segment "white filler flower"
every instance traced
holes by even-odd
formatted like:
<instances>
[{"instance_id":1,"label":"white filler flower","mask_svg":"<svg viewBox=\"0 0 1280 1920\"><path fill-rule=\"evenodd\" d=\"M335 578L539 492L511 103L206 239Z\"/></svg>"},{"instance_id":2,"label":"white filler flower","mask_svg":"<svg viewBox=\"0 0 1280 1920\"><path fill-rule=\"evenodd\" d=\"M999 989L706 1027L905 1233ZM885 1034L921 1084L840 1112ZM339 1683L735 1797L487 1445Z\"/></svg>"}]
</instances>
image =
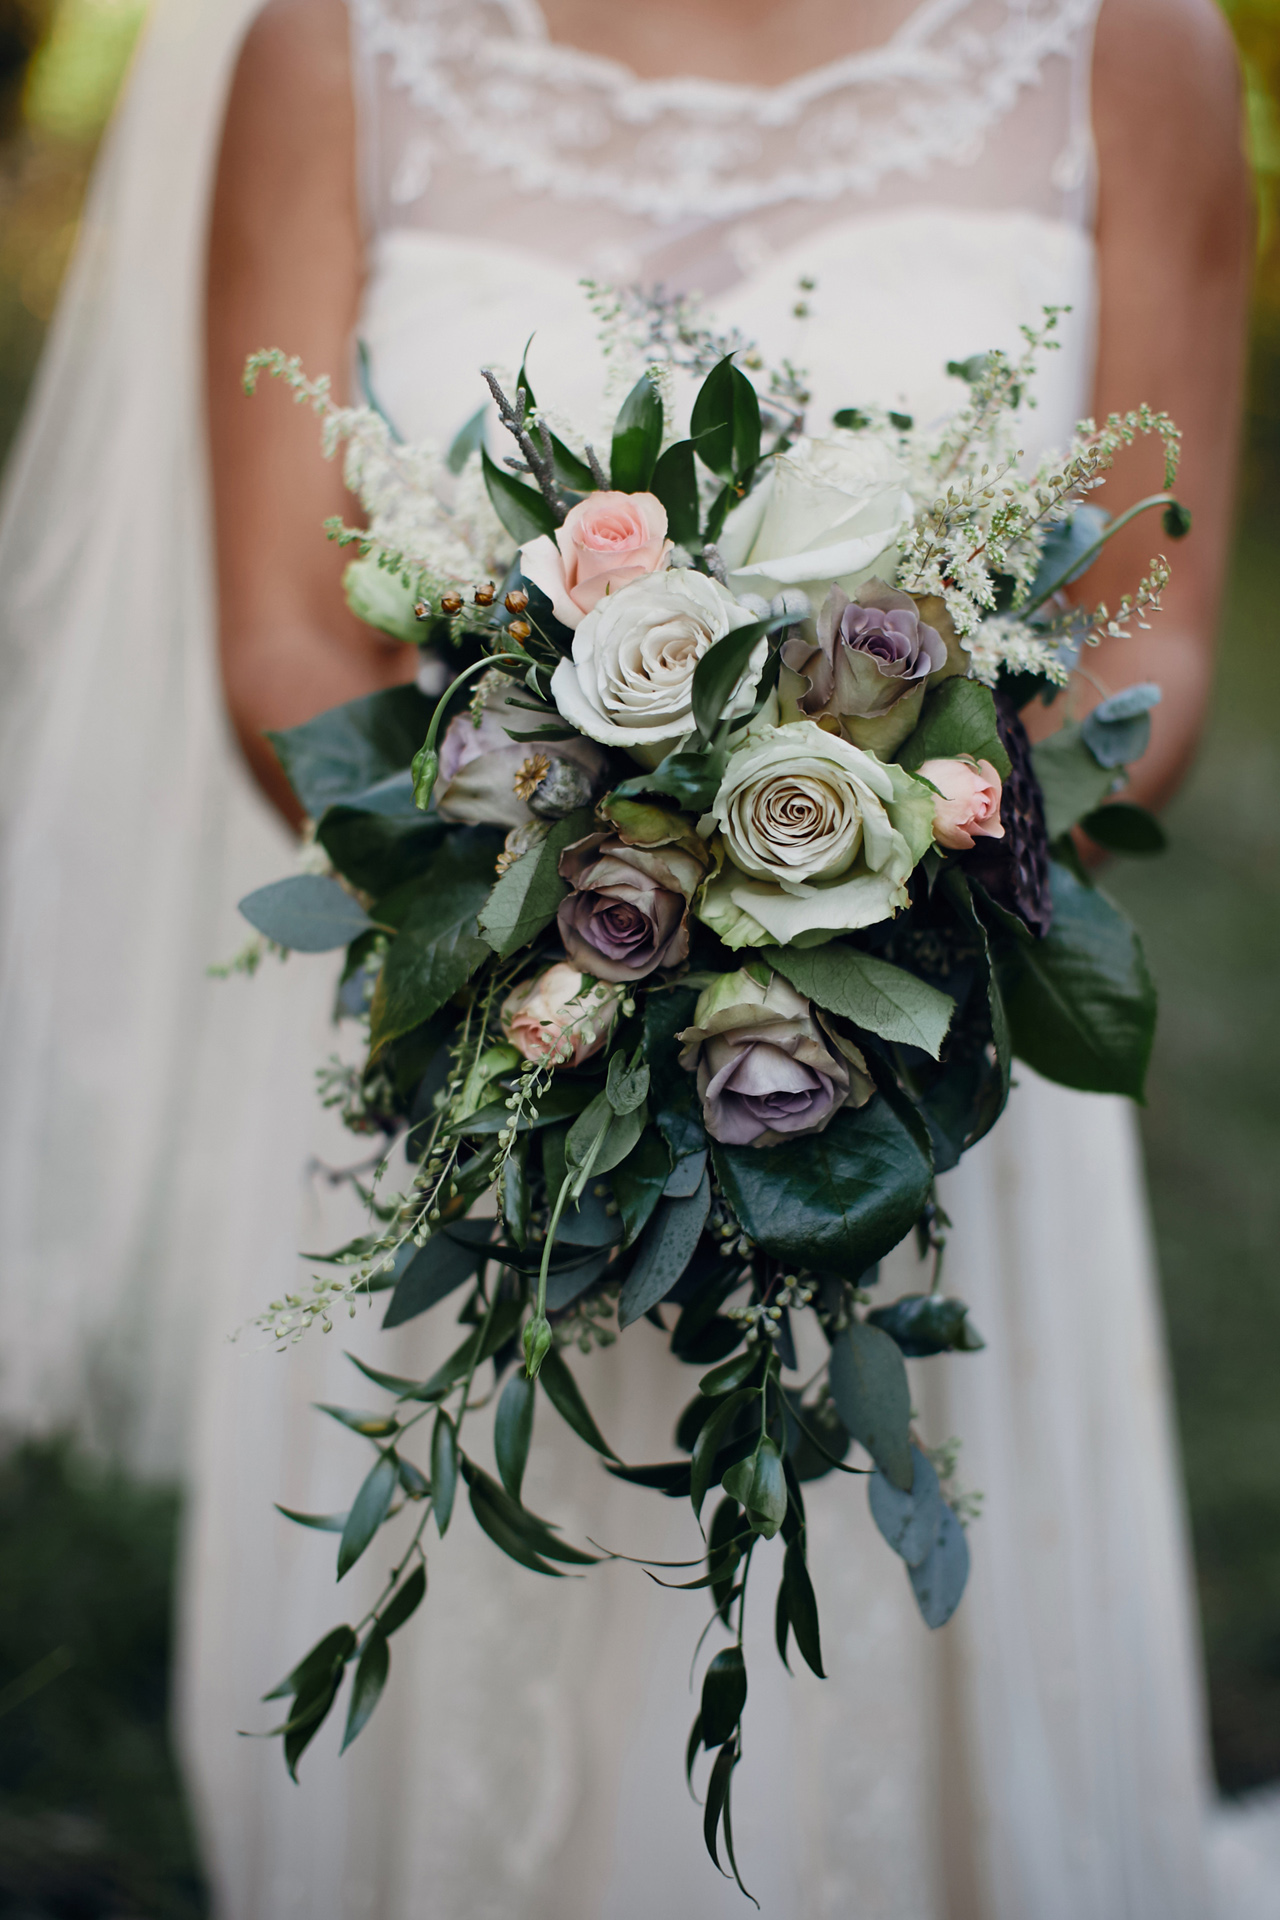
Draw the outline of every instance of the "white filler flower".
<instances>
[{"instance_id":1,"label":"white filler flower","mask_svg":"<svg viewBox=\"0 0 1280 1920\"><path fill-rule=\"evenodd\" d=\"M606 596L582 619L574 634L571 659L559 663L550 686L558 710L570 725L598 742L625 749L651 767L693 729L692 680L699 661L715 643L756 617L713 579L692 570L672 569L641 578ZM767 642L762 639L725 711L735 715L749 706L767 655Z\"/></svg>"}]
</instances>

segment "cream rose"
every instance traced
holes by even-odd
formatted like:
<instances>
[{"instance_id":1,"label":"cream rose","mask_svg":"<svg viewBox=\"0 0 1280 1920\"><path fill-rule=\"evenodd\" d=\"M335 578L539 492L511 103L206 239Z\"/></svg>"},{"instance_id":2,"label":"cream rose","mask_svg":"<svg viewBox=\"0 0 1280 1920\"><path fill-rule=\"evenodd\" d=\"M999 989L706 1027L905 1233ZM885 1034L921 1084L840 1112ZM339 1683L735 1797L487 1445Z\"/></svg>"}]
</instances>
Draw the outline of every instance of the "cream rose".
<instances>
[{"instance_id":1,"label":"cream rose","mask_svg":"<svg viewBox=\"0 0 1280 1920\"><path fill-rule=\"evenodd\" d=\"M714 580L693 570L672 569L638 580L601 600L575 630L571 659L559 663L552 678L551 691L559 712L573 728L601 743L626 749L650 767L694 727L691 705L693 675L699 661L716 642L755 617ZM736 714L749 705L767 655L767 642L762 639L725 711Z\"/></svg>"},{"instance_id":2,"label":"cream rose","mask_svg":"<svg viewBox=\"0 0 1280 1920\"><path fill-rule=\"evenodd\" d=\"M727 519L719 544L734 587L768 596L788 587L802 588L818 606L834 581L850 594L873 573L892 580L896 565L894 551L913 517L905 465L879 440L855 433L837 433L825 438L801 439L775 461L772 472Z\"/></svg>"},{"instance_id":3,"label":"cream rose","mask_svg":"<svg viewBox=\"0 0 1280 1920\"><path fill-rule=\"evenodd\" d=\"M719 826L727 859L704 893L699 915L731 947L772 943L808 945L886 918L907 901L905 880L932 841L934 795L908 774L809 721L759 729L744 748L732 756L711 813L700 823L703 831Z\"/></svg>"},{"instance_id":4,"label":"cream rose","mask_svg":"<svg viewBox=\"0 0 1280 1920\"><path fill-rule=\"evenodd\" d=\"M998 839L1005 837L1001 817L1002 782L996 768L988 761L963 757L926 760L916 771L938 791L934 798L934 840L945 849L971 851L978 837Z\"/></svg>"},{"instance_id":5,"label":"cream rose","mask_svg":"<svg viewBox=\"0 0 1280 1920\"><path fill-rule=\"evenodd\" d=\"M520 549L520 565L524 576L548 595L557 620L573 630L604 595L661 568L673 544L667 539L667 513L654 494L600 491L587 496L571 509L553 539L544 534Z\"/></svg>"},{"instance_id":6,"label":"cream rose","mask_svg":"<svg viewBox=\"0 0 1280 1920\"><path fill-rule=\"evenodd\" d=\"M525 1059L540 1063L555 1055L557 1064L578 1066L601 1048L611 1029L623 989L592 984L576 967L558 962L512 991L502 1005L500 1016L503 1032L510 1043Z\"/></svg>"}]
</instances>

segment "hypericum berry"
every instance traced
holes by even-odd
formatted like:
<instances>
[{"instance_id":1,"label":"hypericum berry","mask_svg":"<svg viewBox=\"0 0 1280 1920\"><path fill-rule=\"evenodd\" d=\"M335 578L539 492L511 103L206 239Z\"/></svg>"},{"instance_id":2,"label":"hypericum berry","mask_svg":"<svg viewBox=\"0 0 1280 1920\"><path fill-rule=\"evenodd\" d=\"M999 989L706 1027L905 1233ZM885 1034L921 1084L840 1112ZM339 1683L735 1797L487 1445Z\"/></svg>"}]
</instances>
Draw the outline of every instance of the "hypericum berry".
<instances>
[{"instance_id":1,"label":"hypericum berry","mask_svg":"<svg viewBox=\"0 0 1280 1920\"><path fill-rule=\"evenodd\" d=\"M515 614L523 614L529 603L529 594L521 589L514 589L506 594L504 604L508 612Z\"/></svg>"},{"instance_id":2,"label":"hypericum berry","mask_svg":"<svg viewBox=\"0 0 1280 1920\"><path fill-rule=\"evenodd\" d=\"M491 606L496 596L496 587L491 583L475 586L473 597L475 604L482 607L487 607Z\"/></svg>"},{"instance_id":3,"label":"hypericum berry","mask_svg":"<svg viewBox=\"0 0 1280 1920\"><path fill-rule=\"evenodd\" d=\"M442 595L440 603L442 612L452 617L461 612L463 605L462 596L453 590Z\"/></svg>"},{"instance_id":4,"label":"hypericum berry","mask_svg":"<svg viewBox=\"0 0 1280 1920\"><path fill-rule=\"evenodd\" d=\"M532 630L529 622L523 619L515 619L510 622L507 630L509 635L513 640L522 641L528 638Z\"/></svg>"}]
</instances>

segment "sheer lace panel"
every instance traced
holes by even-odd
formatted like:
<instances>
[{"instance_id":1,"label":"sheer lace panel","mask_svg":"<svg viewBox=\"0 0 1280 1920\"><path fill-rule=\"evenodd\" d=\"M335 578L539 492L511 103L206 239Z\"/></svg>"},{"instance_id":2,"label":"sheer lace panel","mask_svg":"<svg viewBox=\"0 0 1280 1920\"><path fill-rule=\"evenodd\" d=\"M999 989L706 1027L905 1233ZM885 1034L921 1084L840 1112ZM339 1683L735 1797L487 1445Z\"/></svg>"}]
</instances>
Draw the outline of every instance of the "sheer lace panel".
<instances>
[{"instance_id":1,"label":"sheer lace panel","mask_svg":"<svg viewBox=\"0 0 1280 1920\"><path fill-rule=\"evenodd\" d=\"M863 211L923 203L1018 209L1086 225L1091 217L1092 153L1089 133L1088 72L1096 0L923 0L887 40L774 87L758 88L700 78L641 79L614 62L551 41L536 0L350 0L363 111L364 172L371 230L417 227L521 246L607 276L660 274L715 289L816 228Z\"/></svg>"}]
</instances>

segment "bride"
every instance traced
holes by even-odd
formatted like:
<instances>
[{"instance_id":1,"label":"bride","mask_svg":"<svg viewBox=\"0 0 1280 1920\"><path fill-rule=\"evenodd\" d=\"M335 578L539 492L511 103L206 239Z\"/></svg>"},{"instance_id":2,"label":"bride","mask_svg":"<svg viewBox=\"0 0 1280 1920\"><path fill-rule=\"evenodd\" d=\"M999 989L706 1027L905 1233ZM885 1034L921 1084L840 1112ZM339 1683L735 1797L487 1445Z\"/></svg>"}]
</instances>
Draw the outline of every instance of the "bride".
<instances>
[{"instance_id":1,"label":"bride","mask_svg":"<svg viewBox=\"0 0 1280 1920\"><path fill-rule=\"evenodd\" d=\"M660 1594L622 1565L551 1589L459 1525L432 1555L428 1604L395 1642L391 1689L356 1748L341 1761L327 1729L290 1784L254 1700L361 1598L361 1566L335 1594L323 1542L272 1511L338 1507L358 1462L309 1404L359 1398L338 1341L399 1372L429 1361L432 1330L313 1336L281 1360L223 1340L287 1284L296 1250L343 1234L342 1139L316 1119L309 1074L331 1049L329 972L298 957L251 982L204 983L201 968L237 943L229 903L281 870L285 834L244 777L297 822L265 732L406 677L414 663L347 615L322 521L350 507L306 413L237 391L246 353L276 343L342 385L362 341L376 398L403 434L449 440L480 402L479 366L514 364L532 327L539 389L589 411L601 397L582 279L702 291L715 320L808 370L813 427L867 400L933 415L956 403L944 362L1017 339L1047 304L1071 309L1041 377L1027 453L1062 440L1081 412L1167 407L1186 434L1181 490L1196 518L1156 630L1105 643L1077 702L1150 678L1165 690L1135 797L1159 804L1188 763L1206 699L1230 508L1249 229L1233 55L1209 1L1005 0L649 0L628 10L555 0L272 0L169 0L139 64L11 483L0 548L11 675L3 759L9 900L3 974L6 1414L37 1425L68 1418L149 1468L190 1461L181 1686L184 1751L220 1912L227 1920L707 1916L740 1911L737 1891L714 1877L680 1773L699 1596ZM1214 1911L1206 1860L1207 1773L1185 1551L1132 1116L1115 1101L1053 1089L1023 1070L1008 1117L944 1184L950 1288L970 1303L988 1350L922 1369L913 1386L933 1443L962 1436L961 1477L984 1496L969 1596L949 1627L930 1637L851 1483L814 1488L810 1534L832 1678L786 1677L759 1618L736 1824L744 1878L775 1920L1200 1920ZM670 1559L692 1550L685 1517L596 1473L583 1448L539 1428L529 1501L581 1533ZM583 1366L589 1396L627 1459L661 1457L689 1381L644 1323ZM1090 582L1112 604L1149 557L1143 532L1115 541ZM1125 500L1159 485L1149 454L1134 450L1116 473ZM202 322L210 496L196 399Z\"/></svg>"}]
</instances>

